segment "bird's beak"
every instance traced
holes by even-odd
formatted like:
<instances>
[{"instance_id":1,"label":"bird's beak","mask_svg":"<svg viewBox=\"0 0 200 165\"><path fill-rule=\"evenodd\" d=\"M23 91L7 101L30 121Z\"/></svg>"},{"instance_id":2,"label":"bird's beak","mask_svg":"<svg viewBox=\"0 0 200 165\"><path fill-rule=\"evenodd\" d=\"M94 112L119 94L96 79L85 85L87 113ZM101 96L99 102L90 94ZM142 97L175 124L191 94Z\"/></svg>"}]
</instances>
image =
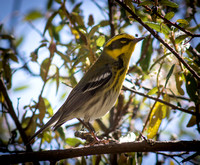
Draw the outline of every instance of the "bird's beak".
<instances>
[{"instance_id":1,"label":"bird's beak","mask_svg":"<svg viewBox=\"0 0 200 165\"><path fill-rule=\"evenodd\" d=\"M144 39L145 39L145 37L141 37L139 38L135 38L132 40L136 43Z\"/></svg>"}]
</instances>

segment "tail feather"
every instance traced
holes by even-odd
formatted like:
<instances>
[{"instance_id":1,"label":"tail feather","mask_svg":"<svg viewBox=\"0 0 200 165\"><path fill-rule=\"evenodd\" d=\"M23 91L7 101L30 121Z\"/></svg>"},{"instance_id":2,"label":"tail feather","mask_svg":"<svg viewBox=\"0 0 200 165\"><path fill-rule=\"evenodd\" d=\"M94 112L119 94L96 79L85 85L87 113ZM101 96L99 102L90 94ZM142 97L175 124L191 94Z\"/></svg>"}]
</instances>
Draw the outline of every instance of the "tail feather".
<instances>
[{"instance_id":1,"label":"tail feather","mask_svg":"<svg viewBox=\"0 0 200 165\"><path fill-rule=\"evenodd\" d=\"M60 113L59 109L52 118L39 130L29 139L27 144L28 144L38 135L42 132L46 130L52 126L57 122L59 118L61 113Z\"/></svg>"}]
</instances>

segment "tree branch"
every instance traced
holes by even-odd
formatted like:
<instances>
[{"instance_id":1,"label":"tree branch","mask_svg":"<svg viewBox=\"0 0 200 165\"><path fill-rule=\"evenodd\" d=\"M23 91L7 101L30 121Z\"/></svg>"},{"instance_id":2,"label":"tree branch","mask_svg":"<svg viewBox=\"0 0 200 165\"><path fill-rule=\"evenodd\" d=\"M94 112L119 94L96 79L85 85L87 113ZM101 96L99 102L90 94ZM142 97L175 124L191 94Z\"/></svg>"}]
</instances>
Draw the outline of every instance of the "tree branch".
<instances>
[{"instance_id":1,"label":"tree branch","mask_svg":"<svg viewBox=\"0 0 200 165\"><path fill-rule=\"evenodd\" d=\"M174 109L174 110L177 109L181 111L189 114L197 116L195 115L197 115L196 112L189 111L180 107L174 105L158 98L156 98L152 96L147 95L143 93L127 87L123 86L124 90L128 90L135 93L148 98L162 103Z\"/></svg>"},{"instance_id":2,"label":"tree branch","mask_svg":"<svg viewBox=\"0 0 200 165\"><path fill-rule=\"evenodd\" d=\"M200 80L200 76L190 67L178 53L163 40L162 39L156 32L142 21L128 6L121 1L119 0L115 0L116 2L128 12L132 15L132 19L133 18L137 21L145 28L159 41L169 50L174 54L177 58L193 75L199 82Z\"/></svg>"},{"instance_id":3,"label":"tree branch","mask_svg":"<svg viewBox=\"0 0 200 165\"><path fill-rule=\"evenodd\" d=\"M166 151L172 151L176 152L181 151L200 151L200 141L148 141L144 140L144 141L135 142L117 143L108 144L102 145L89 146L73 148L62 150L54 150L44 151L34 152L22 153L6 155L1 155L0 157L0 161L1 163L6 162L7 164L16 163L21 163L35 161L46 161L44 160L53 161L51 160L56 161L63 159L78 157L83 156L93 155L106 154L110 154L132 152L145 152Z\"/></svg>"},{"instance_id":4,"label":"tree branch","mask_svg":"<svg viewBox=\"0 0 200 165\"><path fill-rule=\"evenodd\" d=\"M15 112L11 101L8 95L6 88L2 79L1 77L0 80L0 90L2 93L5 99L8 106L8 111L14 121L17 128L18 129L24 143L25 144L29 143L28 142L28 139L18 119ZM32 151L32 149L30 145L31 144L27 145L27 151Z\"/></svg>"}]
</instances>

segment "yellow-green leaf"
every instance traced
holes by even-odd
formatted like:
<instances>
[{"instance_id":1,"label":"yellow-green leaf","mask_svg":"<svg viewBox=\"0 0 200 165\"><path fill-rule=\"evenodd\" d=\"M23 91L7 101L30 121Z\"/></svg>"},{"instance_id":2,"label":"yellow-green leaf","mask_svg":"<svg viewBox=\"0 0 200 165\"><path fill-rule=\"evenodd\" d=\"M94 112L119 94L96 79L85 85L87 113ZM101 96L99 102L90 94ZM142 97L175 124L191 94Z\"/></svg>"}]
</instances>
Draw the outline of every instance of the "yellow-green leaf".
<instances>
[{"instance_id":1,"label":"yellow-green leaf","mask_svg":"<svg viewBox=\"0 0 200 165\"><path fill-rule=\"evenodd\" d=\"M39 99L39 103L38 107L39 111L39 116L40 122L41 124L45 115L46 109L46 108L44 100L41 96Z\"/></svg>"},{"instance_id":2,"label":"yellow-green leaf","mask_svg":"<svg viewBox=\"0 0 200 165\"><path fill-rule=\"evenodd\" d=\"M174 17L175 13L173 12L169 12L165 15L164 19L165 18L168 20L172 19Z\"/></svg>"},{"instance_id":3,"label":"yellow-green leaf","mask_svg":"<svg viewBox=\"0 0 200 165\"><path fill-rule=\"evenodd\" d=\"M82 144L81 140L80 140L76 138L67 138L65 142L71 146L76 147L80 145L81 144Z\"/></svg>"},{"instance_id":4,"label":"yellow-green leaf","mask_svg":"<svg viewBox=\"0 0 200 165\"><path fill-rule=\"evenodd\" d=\"M100 25L95 25L97 26L92 27L88 35L89 40L99 28L100 26Z\"/></svg>"},{"instance_id":5,"label":"yellow-green leaf","mask_svg":"<svg viewBox=\"0 0 200 165\"><path fill-rule=\"evenodd\" d=\"M47 112L48 112L50 117L53 116L53 110L51 105L49 101L45 98L43 98L45 105L45 106L47 110Z\"/></svg>"},{"instance_id":6,"label":"yellow-green leaf","mask_svg":"<svg viewBox=\"0 0 200 165\"><path fill-rule=\"evenodd\" d=\"M166 116L166 108L164 104L157 102L151 113L149 122L149 126L147 131L148 135L147 134L148 139L151 139L155 137L157 133L163 118L167 117Z\"/></svg>"},{"instance_id":7,"label":"yellow-green leaf","mask_svg":"<svg viewBox=\"0 0 200 165\"><path fill-rule=\"evenodd\" d=\"M47 58L44 60L43 61L41 65L40 71L40 75L43 81L46 81L47 76L47 72L49 65L48 67L49 61L51 59Z\"/></svg>"},{"instance_id":8,"label":"yellow-green leaf","mask_svg":"<svg viewBox=\"0 0 200 165\"><path fill-rule=\"evenodd\" d=\"M186 25L188 25L189 24L187 20L183 19L178 19L176 22Z\"/></svg>"},{"instance_id":9,"label":"yellow-green leaf","mask_svg":"<svg viewBox=\"0 0 200 165\"><path fill-rule=\"evenodd\" d=\"M28 21L32 21L43 17L42 13L39 11L35 10L30 12L25 16L24 20Z\"/></svg>"},{"instance_id":10,"label":"yellow-green leaf","mask_svg":"<svg viewBox=\"0 0 200 165\"><path fill-rule=\"evenodd\" d=\"M175 64L173 64L168 73L166 78L165 87L166 88L168 82L170 77L171 77L172 74L175 66Z\"/></svg>"},{"instance_id":11,"label":"yellow-green leaf","mask_svg":"<svg viewBox=\"0 0 200 165\"><path fill-rule=\"evenodd\" d=\"M180 74L179 73L175 73L175 75L176 87L179 93L179 94L184 95L184 91L181 87L183 83L183 80Z\"/></svg>"},{"instance_id":12,"label":"yellow-green leaf","mask_svg":"<svg viewBox=\"0 0 200 165\"><path fill-rule=\"evenodd\" d=\"M163 5L168 6L174 8L178 8L179 6L179 5L169 0L162 0L159 2Z\"/></svg>"},{"instance_id":13,"label":"yellow-green leaf","mask_svg":"<svg viewBox=\"0 0 200 165\"><path fill-rule=\"evenodd\" d=\"M105 36L100 36L96 41L97 46L102 47L104 45L106 38L105 40Z\"/></svg>"},{"instance_id":14,"label":"yellow-green leaf","mask_svg":"<svg viewBox=\"0 0 200 165\"><path fill-rule=\"evenodd\" d=\"M158 32L160 32L166 35L167 37L169 35L170 31L170 29L164 24L157 23L151 22L146 22L147 25Z\"/></svg>"}]
</instances>

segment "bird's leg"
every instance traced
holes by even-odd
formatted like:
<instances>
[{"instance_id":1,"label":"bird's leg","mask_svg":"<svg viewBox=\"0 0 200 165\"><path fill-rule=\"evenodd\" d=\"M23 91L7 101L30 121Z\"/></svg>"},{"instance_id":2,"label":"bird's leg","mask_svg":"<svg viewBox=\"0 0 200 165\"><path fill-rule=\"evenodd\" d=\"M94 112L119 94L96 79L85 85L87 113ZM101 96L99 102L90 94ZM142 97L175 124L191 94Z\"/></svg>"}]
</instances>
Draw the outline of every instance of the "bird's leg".
<instances>
[{"instance_id":1,"label":"bird's leg","mask_svg":"<svg viewBox=\"0 0 200 165\"><path fill-rule=\"evenodd\" d=\"M99 143L100 141L100 139L97 139L99 138L95 135L95 131L91 124L89 122L85 122L83 121L79 118L77 118L88 130L94 138L94 142L93 140L92 144Z\"/></svg>"}]
</instances>

